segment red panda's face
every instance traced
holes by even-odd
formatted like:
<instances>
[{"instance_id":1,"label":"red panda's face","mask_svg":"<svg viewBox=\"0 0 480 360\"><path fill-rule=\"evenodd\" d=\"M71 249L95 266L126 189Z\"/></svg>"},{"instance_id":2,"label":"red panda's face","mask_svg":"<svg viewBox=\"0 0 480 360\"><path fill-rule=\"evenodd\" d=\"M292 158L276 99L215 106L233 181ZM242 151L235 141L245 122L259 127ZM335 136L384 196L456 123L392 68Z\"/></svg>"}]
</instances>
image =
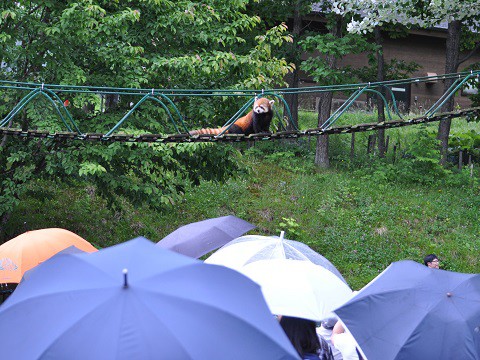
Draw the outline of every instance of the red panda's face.
<instances>
[{"instance_id":1,"label":"red panda's face","mask_svg":"<svg viewBox=\"0 0 480 360\"><path fill-rule=\"evenodd\" d=\"M269 100L265 98L261 98L257 100L256 100L254 104L253 111L258 114L260 114L267 113L271 111L274 100Z\"/></svg>"}]
</instances>

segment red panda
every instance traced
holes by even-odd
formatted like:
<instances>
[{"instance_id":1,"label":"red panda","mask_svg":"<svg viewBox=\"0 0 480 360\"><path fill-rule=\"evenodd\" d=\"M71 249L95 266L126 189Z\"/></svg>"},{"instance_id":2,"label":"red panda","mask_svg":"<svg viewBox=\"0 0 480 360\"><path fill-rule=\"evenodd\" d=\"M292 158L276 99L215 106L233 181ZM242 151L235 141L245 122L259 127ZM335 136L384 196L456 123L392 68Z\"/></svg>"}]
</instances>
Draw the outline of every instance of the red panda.
<instances>
[{"instance_id":1,"label":"red panda","mask_svg":"<svg viewBox=\"0 0 480 360\"><path fill-rule=\"evenodd\" d=\"M273 115L272 106L274 104L274 100L269 100L265 98L261 98L254 101L253 109L246 115L236 120L235 123L224 133L233 134L241 134L248 135L258 133L269 132L269 129ZM195 130L189 132L190 135L210 134L217 135L223 132L228 127L222 127L220 128L210 128Z\"/></svg>"}]
</instances>

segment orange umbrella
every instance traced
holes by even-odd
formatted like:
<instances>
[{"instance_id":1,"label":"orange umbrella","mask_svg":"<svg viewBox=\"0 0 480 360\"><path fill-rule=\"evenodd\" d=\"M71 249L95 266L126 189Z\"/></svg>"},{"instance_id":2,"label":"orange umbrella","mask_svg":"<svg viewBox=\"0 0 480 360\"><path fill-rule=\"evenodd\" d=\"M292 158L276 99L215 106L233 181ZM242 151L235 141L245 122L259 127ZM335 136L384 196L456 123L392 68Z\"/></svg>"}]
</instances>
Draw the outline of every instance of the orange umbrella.
<instances>
[{"instance_id":1,"label":"orange umbrella","mask_svg":"<svg viewBox=\"0 0 480 360\"><path fill-rule=\"evenodd\" d=\"M0 283L19 283L24 273L59 252L69 247L74 246L82 251L90 253L98 250L94 246L73 232L59 228L49 228L26 232L0 245Z\"/></svg>"}]
</instances>

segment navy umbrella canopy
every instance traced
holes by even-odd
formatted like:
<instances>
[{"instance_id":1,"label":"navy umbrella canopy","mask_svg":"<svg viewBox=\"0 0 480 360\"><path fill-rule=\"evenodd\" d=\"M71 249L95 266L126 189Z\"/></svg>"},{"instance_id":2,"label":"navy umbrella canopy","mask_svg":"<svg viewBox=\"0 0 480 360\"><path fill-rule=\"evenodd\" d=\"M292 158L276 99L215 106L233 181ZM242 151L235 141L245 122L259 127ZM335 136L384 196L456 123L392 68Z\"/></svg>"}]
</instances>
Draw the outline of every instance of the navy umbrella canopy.
<instances>
[{"instance_id":1,"label":"navy umbrella canopy","mask_svg":"<svg viewBox=\"0 0 480 360\"><path fill-rule=\"evenodd\" d=\"M462 359L463 360L480 359L480 274L466 274L429 268L416 262L406 260L393 263L349 301L334 311L354 337L363 353L368 360Z\"/></svg>"},{"instance_id":2,"label":"navy umbrella canopy","mask_svg":"<svg viewBox=\"0 0 480 360\"><path fill-rule=\"evenodd\" d=\"M194 258L198 258L224 245L228 242L255 228L254 225L244 220L232 215L228 215L192 223L182 226L165 237L156 244L159 246Z\"/></svg>"},{"instance_id":3,"label":"navy umbrella canopy","mask_svg":"<svg viewBox=\"0 0 480 360\"><path fill-rule=\"evenodd\" d=\"M0 308L0 343L2 358L19 359L197 359L297 359L298 355L276 320L269 311L258 285L242 275L228 268L208 264L159 248L147 239L138 238L91 254L59 254L41 264L23 281Z\"/></svg>"}]
</instances>

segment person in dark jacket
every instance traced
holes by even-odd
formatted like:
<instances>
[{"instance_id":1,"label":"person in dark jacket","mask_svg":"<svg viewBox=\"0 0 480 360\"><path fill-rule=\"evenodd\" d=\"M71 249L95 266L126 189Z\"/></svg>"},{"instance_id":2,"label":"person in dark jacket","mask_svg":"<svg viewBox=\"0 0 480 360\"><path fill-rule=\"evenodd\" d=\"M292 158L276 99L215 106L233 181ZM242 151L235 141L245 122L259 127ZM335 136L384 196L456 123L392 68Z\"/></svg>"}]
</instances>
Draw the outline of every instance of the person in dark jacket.
<instances>
[{"instance_id":1,"label":"person in dark jacket","mask_svg":"<svg viewBox=\"0 0 480 360\"><path fill-rule=\"evenodd\" d=\"M287 336L298 353L303 360L334 360L329 344L323 338L318 336L316 332L316 324L314 321L300 318L285 316L280 317L280 324Z\"/></svg>"}]
</instances>

